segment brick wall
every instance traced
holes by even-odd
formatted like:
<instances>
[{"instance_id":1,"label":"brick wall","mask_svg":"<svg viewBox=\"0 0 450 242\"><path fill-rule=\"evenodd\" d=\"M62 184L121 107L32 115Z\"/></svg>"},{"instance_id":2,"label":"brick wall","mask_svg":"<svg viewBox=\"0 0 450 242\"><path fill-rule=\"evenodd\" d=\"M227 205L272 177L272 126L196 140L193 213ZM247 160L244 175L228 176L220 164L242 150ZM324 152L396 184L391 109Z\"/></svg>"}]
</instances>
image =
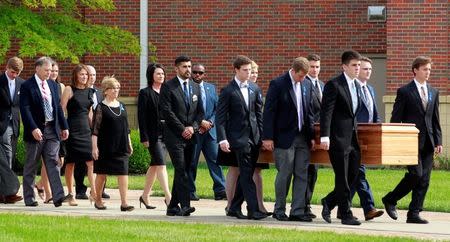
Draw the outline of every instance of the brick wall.
<instances>
[{"instance_id":1,"label":"brick wall","mask_svg":"<svg viewBox=\"0 0 450 242\"><path fill-rule=\"evenodd\" d=\"M386 42L385 23L367 23L367 5L385 5L387 1L224 1L179 2L157 0L149 2L149 40L157 46L157 53L158 61L168 67L168 77L173 77L173 61L176 56L183 53L192 57L195 62L205 63L210 80L222 88L233 76L232 60L238 54L247 55L258 63L260 67L260 84L266 92L269 81L287 70L295 57L314 52L322 56L322 79L327 80L340 71L340 56L343 50L352 48L364 53L373 53L382 54L386 53Z\"/></svg>"},{"instance_id":2,"label":"brick wall","mask_svg":"<svg viewBox=\"0 0 450 242\"><path fill-rule=\"evenodd\" d=\"M388 16L386 25L387 37L387 82L386 89L388 93L395 94L397 88L409 82L413 77L411 70L411 64L413 59L419 55L426 55L431 57L433 61L432 72L430 79L430 83L441 91L441 94L450 93L450 86L449 82L450 72L450 23L449 25L450 4L449 0L420 1L402 1L388 0L387 3Z\"/></svg>"}]
</instances>

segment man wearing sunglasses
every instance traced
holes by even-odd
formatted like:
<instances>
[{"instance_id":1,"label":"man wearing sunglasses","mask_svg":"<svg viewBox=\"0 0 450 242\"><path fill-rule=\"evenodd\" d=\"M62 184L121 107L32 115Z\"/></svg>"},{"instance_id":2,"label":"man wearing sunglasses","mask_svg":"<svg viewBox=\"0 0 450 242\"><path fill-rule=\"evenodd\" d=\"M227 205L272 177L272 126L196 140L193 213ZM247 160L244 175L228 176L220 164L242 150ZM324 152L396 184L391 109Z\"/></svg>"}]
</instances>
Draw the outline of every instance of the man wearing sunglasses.
<instances>
[{"instance_id":1,"label":"man wearing sunglasses","mask_svg":"<svg viewBox=\"0 0 450 242\"><path fill-rule=\"evenodd\" d=\"M196 181L197 168L200 152L203 152L209 171L211 177L213 181L214 200L226 200L225 185L225 179L221 168L217 163L218 143L217 145L215 122L215 116L218 99L215 86L212 84L205 81L206 76L204 64L194 64L192 67L192 77L194 82L198 83L200 87L202 103L205 116L201 123L199 133L196 137L197 141L195 147L194 156L189 173L190 193L191 200L199 200L199 199L196 193L195 179Z\"/></svg>"}]
</instances>

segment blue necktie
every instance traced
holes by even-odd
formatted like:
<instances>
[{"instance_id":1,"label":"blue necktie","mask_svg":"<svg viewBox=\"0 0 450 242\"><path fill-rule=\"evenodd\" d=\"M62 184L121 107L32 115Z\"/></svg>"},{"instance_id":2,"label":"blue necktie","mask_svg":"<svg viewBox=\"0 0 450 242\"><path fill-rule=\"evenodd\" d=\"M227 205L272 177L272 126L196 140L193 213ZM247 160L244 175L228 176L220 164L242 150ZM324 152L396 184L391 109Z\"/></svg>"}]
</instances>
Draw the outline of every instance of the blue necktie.
<instances>
[{"instance_id":1,"label":"blue necktie","mask_svg":"<svg viewBox=\"0 0 450 242\"><path fill-rule=\"evenodd\" d=\"M200 85L201 89L201 95L203 106L204 111L206 114L206 94L205 90L204 85Z\"/></svg>"},{"instance_id":2,"label":"blue necktie","mask_svg":"<svg viewBox=\"0 0 450 242\"><path fill-rule=\"evenodd\" d=\"M187 109L189 109L189 93L187 83L187 81L183 82L183 89L185 96L185 104Z\"/></svg>"}]
</instances>

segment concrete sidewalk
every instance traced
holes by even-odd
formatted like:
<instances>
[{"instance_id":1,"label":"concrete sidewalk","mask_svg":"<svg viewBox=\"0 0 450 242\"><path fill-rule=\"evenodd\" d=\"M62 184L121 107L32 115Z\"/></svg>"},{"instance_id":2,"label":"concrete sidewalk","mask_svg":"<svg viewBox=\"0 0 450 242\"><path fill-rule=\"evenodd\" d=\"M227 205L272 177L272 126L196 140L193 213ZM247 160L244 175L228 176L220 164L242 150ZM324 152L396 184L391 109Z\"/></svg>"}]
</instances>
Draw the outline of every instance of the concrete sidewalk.
<instances>
[{"instance_id":1,"label":"concrete sidewalk","mask_svg":"<svg viewBox=\"0 0 450 242\"><path fill-rule=\"evenodd\" d=\"M165 205L162 197L151 197L150 204L157 207L156 209L148 210L143 207L139 209L139 197L142 191L131 190L128 194L129 205L133 205L136 209L131 212L121 212L119 193L117 189L107 189L107 193L111 194L111 199L105 200L106 210L98 210L87 200L77 200L79 206L71 207L64 203L62 207L56 208L51 204L45 204L39 199L39 207L25 207L23 201L13 204L0 204L0 212L53 215L60 216L87 216L95 218L150 220L177 222L204 223L211 223L229 225L248 225L261 226L275 228L283 228L314 231L316 230L343 233L368 234L373 235L413 237L417 239L450 240L450 213L422 212L421 216L431 222L426 225L406 224L406 215L407 211L399 210L399 219L396 221L390 219L386 213L381 217L368 222L362 221L362 226L350 226L342 225L336 217L336 208L332 214L333 220L331 224L326 223L320 216L322 207L317 205L312 208L314 213L319 216L312 223L298 222L280 222L270 217L259 221L249 220L241 220L225 216L225 211L226 201L217 201L206 199L202 199L199 201L193 201L190 205L195 207L196 211L189 217L169 217L165 215ZM353 208L354 215L362 220L365 220L361 208ZM273 208L273 203L266 203L267 208Z\"/></svg>"}]
</instances>

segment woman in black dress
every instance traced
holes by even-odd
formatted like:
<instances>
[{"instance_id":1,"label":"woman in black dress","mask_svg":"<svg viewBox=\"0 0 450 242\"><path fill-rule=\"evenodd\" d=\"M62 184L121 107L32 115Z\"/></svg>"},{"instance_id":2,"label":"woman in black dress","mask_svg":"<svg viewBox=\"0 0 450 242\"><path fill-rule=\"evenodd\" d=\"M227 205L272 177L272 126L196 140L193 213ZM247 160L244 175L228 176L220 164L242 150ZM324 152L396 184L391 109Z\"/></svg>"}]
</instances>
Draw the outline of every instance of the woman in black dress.
<instances>
[{"instance_id":1,"label":"woman in black dress","mask_svg":"<svg viewBox=\"0 0 450 242\"><path fill-rule=\"evenodd\" d=\"M165 195L165 203L168 204L171 199L171 195L168 183L168 176L165 163L166 149L163 142L162 131L162 124L160 119L159 106L159 94L161 86L165 80L165 74L163 66L159 64L152 64L148 66L146 75L148 83L148 87L141 89L139 93L138 102L138 117L141 143L148 149L151 157L151 162L146 174L146 179L143 192L139 199L140 205L143 203L147 209L152 209L156 207L149 205L148 198L157 177Z\"/></svg>"},{"instance_id":2,"label":"woman in black dress","mask_svg":"<svg viewBox=\"0 0 450 242\"><path fill-rule=\"evenodd\" d=\"M119 82L113 77L106 76L102 82L102 86L104 97L103 101L99 103L95 111L92 134L92 153L94 160L94 171L97 175L95 182L96 193L95 208L102 210L106 209L102 200L102 192L106 177L106 175L117 175L121 202L120 211L132 211L134 207L128 205L127 201L128 179L128 164L129 158L133 151L130 136L130 131L127 119L127 113L124 104L117 100L119 94L120 86Z\"/></svg>"},{"instance_id":3,"label":"woman in black dress","mask_svg":"<svg viewBox=\"0 0 450 242\"><path fill-rule=\"evenodd\" d=\"M74 69L72 73L71 85L66 87L61 98L61 104L63 109L67 114L67 119L69 126L69 137L66 142L65 173L66 184L68 188L69 205L76 206L77 204L73 195L74 171L74 167L76 163L85 162L88 169L87 173L91 188L91 193L90 200L93 201L95 195L94 182L92 155L91 131L90 126L92 119L92 107L93 103L92 96L92 89L87 87L88 83L89 73L87 66L79 63Z\"/></svg>"}]
</instances>

